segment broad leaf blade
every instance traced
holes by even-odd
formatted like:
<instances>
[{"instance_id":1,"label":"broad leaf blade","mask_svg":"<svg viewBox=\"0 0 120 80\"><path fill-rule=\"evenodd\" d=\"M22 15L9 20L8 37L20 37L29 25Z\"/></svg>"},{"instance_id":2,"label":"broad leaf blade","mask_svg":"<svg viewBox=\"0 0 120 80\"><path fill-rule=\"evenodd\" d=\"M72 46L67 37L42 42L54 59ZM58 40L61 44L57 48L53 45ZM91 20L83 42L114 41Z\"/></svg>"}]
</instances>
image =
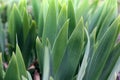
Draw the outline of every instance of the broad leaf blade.
<instances>
[{"instance_id":1,"label":"broad leaf blade","mask_svg":"<svg viewBox=\"0 0 120 80\"><path fill-rule=\"evenodd\" d=\"M110 25L113 21L117 15L117 11L116 6L114 7L112 7L107 15L102 23L101 27L97 36L97 40L100 40L101 38L109 27ZM117 3L116 2L116 4L117 4Z\"/></svg>"},{"instance_id":2,"label":"broad leaf blade","mask_svg":"<svg viewBox=\"0 0 120 80\"><path fill-rule=\"evenodd\" d=\"M80 71L79 69L77 80L82 80L84 76L86 69L86 68L88 64L88 60L90 49L90 38L88 33L86 29L85 30L87 37L88 40L87 41L86 49L85 52L82 63L80 67Z\"/></svg>"},{"instance_id":3,"label":"broad leaf blade","mask_svg":"<svg viewBox=\"0 0 120 80\"><path fill-rule=\"evenodd\" d=\"M71 0L68 0L68 18L70 19L69 24L69 28L68 33L69 37L72 33L76 25L75 15L74 10L74 8Z\"/></svg>"},{"instance_id":4,"label":"broad leaf blade","mask_svg":"<svg viewBox=\"0 0 120 80\"><path fill-rule=\"evenodd\" d=\"M79 4L77 9L76 10L76 22L79 22L79 19L83 16L84 19L88 13L89 9L88 11L90 5L89 4L89 0L82 0L84 1L79 1Z\"/></svg>"},{"instance_id":5,"label":"broad leaf blade","mask_svg":"<svg viewBox=\"0 0 120 80\"><path fill-rule=\"evenodd\" d=\"M22 20L21 15L16 5L14 5L13 9L14 7L14 14L13 12L14 18L13 16L14 20L14 26L16 27L16 31L18 40L18 44L20 48L21 49L22 49L24 40L23 31L23 24Z\"/></svg>"},{"instance_id":6,"label":"broad leaf blade","mask_svg":"<svg viewBox=\"0 0 120 80\"><path fill-rule=\"evenodd\" d=\"M67 14L66 5L63 5L61 10L58 16L58 31L56 32L60 32L59 31L67 19Z\"/></svg>"},{"instance_id":7,"label":"broad leaf blade","mask_svg":"<svg viewBox=\"0 0 120 80\"><path fill-rule=\"evenodd\" d=\"M45 48L44 60L44 64L43 75L43 80L49 80L50 76L50 56L49 49L50 48L46 47Z\"/></svg>"},{"instance_id":8,"label":"broad leaf blade","mask_svg":"<svg viewBox=\"0 0 120 80\"><path fill-rule=\"evenodd\" d=\"M67 44L68 36L68 28L69 20L67 20L64 24L59 33L54 43L52 52L53 58L53 64L54 70L54 74L56 74L57 70L58 70L64 55ZM62 45L61 46L61 44L62 44Z\"/></svg>"},{"instance_id":9,"label":"broad leaf blade","mask_svg":"<svg viewBox=\"0 0 120 80\"><path fill-rule=\"evenodd\" d=\"M35 21L32 21L31 27L29 31L26 39L24 44L22 53L23 57L26 67L28 67L29 61L32 57L30 57L32 54L32 52L31 52L35 45L36 37L36 25Z\"/></svg>"},{"instance_id":10,"label":"broad leaf blade","mask_svg":"<svg viewBox=\"0 0 120 80\"><path fill-rule=\"evenodd\" d=\"M12 48L15 48L16 44L16 28L14 24L14 14L15 6L13 6L13 8L8 19L8 30L9 42L12 46Z\"/></svg>"},{"instance_id":11,"label":"broad leaf blade","mask_svg":"<svg viewBox=\"0 0 120 80\"><path fill-rule=\"evenodd\" d=\"M42 39L44 46L47 38L48 38L52 46L55 39L57 29L57 25L56 14L55 1L53 0L51 0L48 10L48 12L45 20L45 24L43 30L43 34L42 38L43 40Z\"/></svg>"},{"instance_id":12,"label":"broad leaf blade","mask_svg":"<svg viewBox=\"0 0 120 80\"><path fill-rule=\"evenodd\" d=\"M43 67L44 57L43 59L44 55L44 49L43 45L40 40L38 36L36 39L36 48L37 56L39 64L40 72L44 73L43 72Z\"/></svg>"},{"instance_id":13,"label":"broad leaf blade","mask_svg":"<svg viewBox=\"0 0 120 80\"><path fill-rule=\"evenodd\" d=\"M114 47L109 56L109 58L108 58L104 68L100 77L101 80L106 80L112 71L114 66L115 66L115 64L119 58L120 54L120 42L118 45Z\"/></svg>"},{"instance_id":14,"label":"broad leaf blade","mask_svg":"<svg viewBox=\"0 0 120 80\"><path fill-rule=\"evenodd\" d=\"M62 62L56 76L56 80L62 80L60 79L64 80L68 80L72 79L72 78L74 75L76 70L79 63L79 62L82 52L84 44L83 41L84 43L84 30L83 19L80 19L80 20L78 24L74 30L72 34L69 39L65 53L65 54L63 58Z\"/></svg>"},{"instance_id":15,"label":"broad leaf blade","mask_svg":"<svg viewBox=\"0 0 120 80\"><path fill-rule=\"evenodd\" d=\"M24 9L28 8L27 7L27 0L20 0L19 5L18 3L18 8L19 10L21 15L23 16L25 14L23 13Z\"/></svg>"},{"instance_id":16,"label":"broad leaf blade","mask_svg":"<svg viewBox=\"0 0 120 80\"><path fill-rule=\"evenodd\" d=\"M18 45L16 45L16 55L18 66L19 72L22 79L22 75L23 76L27 78L27 75L25 67L24 61L22 57L20 49Z\"/></svg>"},{"instance_id":17,"label":"broad leaf blade","mask_svg":"<svg viewBox=\"0 0 120 80\"><path fill-rule=\"evenodd\" d=\"M26 39L29 31L30 25L28 18L29 20L28 16L29 17L27 12L24 8L23 21L23 30L24 42Z\"/></svg>"},{"instance_id":18,"label":"broad leaf blade","mask_svg":"<svg viewBox=\"0 0 120 80\"><path fill-rule=\"evenodd\" d=\"M38 0L32 0L32 4L34 17L36 22L38 23L39 16L40 12L40 1Z\"/></svg>"},{"instance_id":19,"label":"broad leaf blade","mask_svg":"<svg viewBox=\"0 0 120 80\"><path fill-rule=\"evenodd\" d=\"M7 70L4 80L20 80L20 76L18 66L16 57L14 53L13 53L12 57L9 63L8 69ZM12 71L12 75L11 73ZM13 76L13 74L14 74L14 75Z\"/></svg>"},{"instance_id":20,"label":"broad leaf blade","mask_svg":"<svg viewBox=\"0 0 120 80\"><path fill-rule=\"evenodd\" d=\"M99 78L102 71L105 65L106 59L107 61L109 54L110 56L110 52L113 47L115 43L116 37L117 39L118 31L118 27L120 19L120 15L112 24L110 27L103 36L101 40L97 43L96 48L93 55L91 60L88 65L85 77L84 76L84 80L91 79L91 80L95 80ZM110 37L113 36L112 38Z\"/></svg>"}]
</instances>

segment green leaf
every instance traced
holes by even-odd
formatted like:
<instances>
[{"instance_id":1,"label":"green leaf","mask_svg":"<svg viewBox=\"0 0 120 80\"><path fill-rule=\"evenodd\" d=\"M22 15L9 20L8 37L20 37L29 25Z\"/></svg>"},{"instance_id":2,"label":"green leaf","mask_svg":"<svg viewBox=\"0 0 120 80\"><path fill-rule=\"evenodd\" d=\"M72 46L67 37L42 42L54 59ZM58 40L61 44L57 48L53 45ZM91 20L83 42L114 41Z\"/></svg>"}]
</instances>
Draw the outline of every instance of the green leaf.
<instances>
[{"instance_id":1,"label":"green leaf","mask_svg":"<svg viewBox=\"0 0 120 80\"><path fill-rule=\"evenodd\" d=\"M31 74L27 71L28 76L28 80L32 80Z\"/></svg>"},{"instance_id":2,"label":"green leaf","mask_svg":"<svg viewBox=\"0 0 120 80\"><path fill-rule=\"evenodd\" d=\"M57 4L58 4L58 15L60 13L62 6L61 2L59 0Z\"/></svg>"},{"instance_id":3,"label":"green leaf","mask_svg":"<svg viewBox=\"0 0 120 80\"><path fill-rule=\"evenodd\" d=\"M43 64L44 60L43 62L44 58L43 59L44 55L44 49L43 45L40 40L38 36L36 39L36 48L37 56L39 64L40 72L43 73Z\"/></svg>"},{"instance_id":4,"label":"green leaf","mask_svg":"<svg viewBox=\"0 0 120 80\"><path fill-rule=\"evenodd\" d=\"M89 1L87 0L83 0L82 2L80 1L79 1L79 5L77 9L76 10L76 22L79 22L79 20L83 15L84 19L88 13L89 9L88 11L90 4L89 6ZM81 2L81 5L80 3Z\"/></svg>"},{"instance_id":5,"label":"green leaf","mask_svg":"<svg viewBox=\"0 0 120 80\"><path fill-rule=\"evenodd\" d=\"M115 80L116 79L117 80L117 74L119 74L120 68L120 55L117 61L114 66L114 67L112 71L108 77L108 80ZM118 78L118 80L119 80L119 79Z\"/></svg>"},{"instance_id":6,"label":"green leaf","mask_svg":"<svg viewBox=\"0 0 120 80\"><path fill-rule=\"evenodd\" d=\"M51 0L48 10L48 12L46 17L45 24L43 29L43 33L42 40L43 38L42 42L43 40L43 44L45 44L47 38L48 38L52 46L54 41L55 40L57 28L57 25L56 14L55 1L53 0Z\"/></svg>"},{"instance_id":7,"label":"green leaf","mask_svg":"<svg viewBox=\"0 0 120 80\"><path fill-rule=\"evenodd\" d=\"M69 20L67 20L62 27L58 35L55 40L54 44L53 45L52 53L53 57L53 65L54 69L54 73L55 75L58 70L61 63L66 49L68 37L68 28ZM61 44L62 44L62 45L61 46Z\"/></svg>"},{"instance_id":8,"label":"green leaf","mask_svg":"<svg viewBox=\"0 0 120 80\"><path fill-rule=\"evenodd\" d=\"M3 80L4 75L3 72L3 66L2 57L2 53L0 53L0 80Z\"/></svg>"},{"instance_id":9,"label":"green leaf","mask_svg":"<svg viewBox=\"0 0 120 80\"><path fill-rule=\"evenodd\" d=\"M49 3L48 5L48 0L43 0L42 7L43 5L43 13L44 25L46 21L46 17L48 12Z\"/></svg>"},{"instance_id":10,"label":"green leaf","mask_svg":"<svg viewBox=\"0 0 120 80\"><path fill-rule=\"evenodd\" d=\"M118 27L120 19L120 15L112 24L105 33L100 41L98 41L97 45L96 43L96 48L93 54L92 58L88 64L87 70L85 75L84 80L89 80L87 79L95 80L99 78L102 71L105 65L106 61L107 60L109 55L110 55L110 52L114 45L118 34ZM111 37L112 35L112 39Z\"/></svg>"},{"instance_id":11,"label":"green leaf","mask_svg":"<svg viewBox=\"0 0 120 80\"><path fill-rule=\"evenodd\" d=\"M117 14L116 6L112 8L111 9L105 18L101 25L101 27L97 36L97 40L100 40L101 38L109 27L109 26L115 18Z\"/></svg>"},{"instance_id":12,"label":"green leaf","mask_svg":"<svg viewBox=\"0 0 120 80\"><path fill-rule=\"evenodd\" d=\"M32 6L33 12L35 19L35 20L38 24L38 22L40 11L40 1L38 0L32 0Z\"/></svg>"},{"instance_id":13,"label":"green leaf","mask_svg":"<svg viewBox=\"0 0 120 80\"><path fill-rule=\"evenodd\" d=\"M17 39L18 37L17 41L18 39L18 44L20 48L21 49L22 49L24 40L23 31L23 24L21 16L19 11L16 5L15 4L13 8L14 10L14 14L13 12L14 18L14 26L16 27Z\"/></svg>"},{"instance_id":14,"label":"green leaf","mask_svg":"<svg viewBox=\"0 0 120 80\"><path fill-rule=\"evenodd\" d=\"M101 7L98 7L94 13L91 14L94 14L90 16L88 20L89 24L88 29L89 33L93 33L91 32L93 31L96 26L97 28L97 24L95 23L98 23L99 19L103 9L103 6L99 6Z\"/></svg>"},{"instance_id":15,"label":"green leaf","mask_svg":"<svg viewBox=\"0 0 120 80\"><path fill-rule=\"evenodd\" d=\"M22 80L27 80L27 78L26 78L23 76L22 75Z\"/></svg>"},{"instance_id":16,"label":"green leaf","mask_svg":"<svg viewBox=\"0 0 120 80\"><path fill-rule=\"evenodd\" d=\"M100 80L107 80L108 77L112 71L116 63L120 56L119 51L120 53L120 43L114 47L109 56L109 58L108 58L104 68L100 77Z\"/></svg>"},{"instance_id":17,"label":"green leaf","mask_svg":"<svg viewBox=\"0 0 120 80\"><path fill-rule=\"evenodd\" d=\"M32 54L31 52L34 46L35 46L36 36L37 36L36 31L36 25L35 21L32 21L32 24L27 36L26 40L25 41L22 53L23 57L26 67L27 68L29 63L30 57Z\"/></svg>"},{"instance_id":18,"label":"green leaf","mask_svg":"<svg viewBox=\"0 0 120 80\"><path fill-rule=\"evenodd\" d=\"M45 47L44 59L44 63L43 76L43 80L49 80L50 78L50 64L49 60L50 62L50 57L49 48L47 47Z\"/></svg>"},{"instance_id":19,"label":"green leaf","mask_svg":"<svg viewBox=\"0 0 120 80\"><path fill-rule=\"evenodd\" d=\"M50 80L54 80L52 76L50 76Z\"/></svg>"},{"instance_id":20,"label":"green leaf","mask_svg":"<svg viewBox=\"0 0 120 80\"><path fill-rule=\"evenodd\" d=\"M110 23L107 24L107 25L105 23L103 24L103 22L108 20L109 23L109 20L112 21L112 18L113 18L113 21L117 15L117 0L110 0L108 1L108 0L104 1L104 5L103 6L102 12L97 23L97 26L98 28L97 28L97 34L99 34L99 32L103 25L106 25L105 27L109 24L110 27ZM113 13L112 14L110 10L112 10L113 9ZM98 37L97 40L99 40L101 37ZM106 20L105 18L108 17L108 19ZM109 17L111 13L111 17ZM110 11L110 13L108 14L109 11ZM104 30L104 27L103 27L103 30ZM110 18L111 18L111 19ZM103 25L102 24L103 24ZM106 30L105 30L106 31ZM101 31L102 32L102 31Z\"/></svg>"},{"instance_id":21,"label":"green leaf","mask_svg":"<svg viewBox=\"0 0 120 80\"><path fill-rule=\"evenodd\" d=\"M80 19L79 23L78 24L74 30L72 34L69 39L65 53L64 57L63 58L62 62L58 71L56 75L56 79L54 80L68 80L72 79L72 78L74 75L76 70L79 63L80 58L83 50L84 42L84 28L83 19Z\"/></svg>"},{"instance_id":22,"label":"green leaf","mask_svg":"<svg viewBox=\"0 0 120 80\"><path fill-rule=\"evenodd\" d=\"M10 60L8 68L5 76L4 80L20 80L20 76L18 66L16 57L14 53L13 54L11 60Z\"/></svg>"},{"instance_id":23,"label":"green leaf","mask_svg":"<svg viewBox=\"0 0 120 80\"><path fill-rule=\"evenodd\" d=\"M16 45L16 55L18 66L19 72L22 79L22 75L23 76L27 78L27 75L25 67L24 61L22 57L20 49L18 45Z\"/></svg>"},{"instance_id":24,"label":"green leaf","mask_svg":"<svg viewBox=\"0 0 120 80\"><path fill-rule=\"evenodd\" d=\"M23 29L24 41L26 40L30 27L30 24L28 18L29 20L28 16L29 17L27 12L24 8L23 21Z\"/></svg>"},{"instance_id":25,"label":"green leaf","mask_svg":"<svg viewBox=\"0 0 120 80\"><path fill-rule=\"evenodd\" d=\"M38 36L41 37L42 37L44 24L44 21L43 14L44 16L43 11L43 5L41 4L39 15L38 26Z\"/></svg>"},{"instance_id":26,"label":"green leaf","mask_svg":"<svg viewBox=\"0 0 120 80\"><path fill-rule=\"evenodd\" d=\"M58 16L58 33L59 31L67 19L67 12L65 3L62 7L62 8Z\"/></svg>"},{"instance_id":27,"label":"green leaf","mask_svg":"<svg viewBox=\"0 0 120 80\"><path fill-rule=\"evenodd\" d=\"M24 11L23 13L24 9L28 8L27 7L27 0L20 0L19 5L18 3L18 8L21 15L22 17L24 15Z\"/></svg>"},{"instance_id":28,"label":"green leaf","mask_svg":"<svg viewBox=\"0 0 120 80\"><path fill-rule=\"evenodd\" d=\"M15 7L13 7L11 12L10 15L9 19L8 20L8 31L9 41L13 48L15 48L16 44L16 28L14 24L14 13Z\"/></svg>"},{"instance_id":29,"label":"green leaf","mask_svg":"<svg viewBox=\"0 0 120 80\"><path fill-rule=\"evenodd\" d=\"M86 29L85 30L87 36L87 40L88 39L85 52L82 63L79 70L77 80L82 80L84 76L88 62L88 59L90 51L90 38L88 33Z\"/></svg>"},{"instance_id":30,"label":"green leaf","mask_svg":"<svg viewBox=\"0 0 120 80\"><path fill-rule=\"evenodd\" d=\"M74 10L74 8L71 0L68 0L68 18L70 19L69 24L69 28L68 33L69 37L72 33L76 25L75 15Z\"/></svg>"},{"instance_id":31,"label":"green leaf","mask_svg":"<svg viewBox=\"0 0 120 80\"><path fill-rule=\"evenodd\" d=\"M0 19L0 51L1 49L0 53L2 51L3 54L5 50L5 33L3 28L1 27L3 27Z\"/></svg>"},{"instance_id":32,"label":"green leaf","mask_svg":"<svg viewBox=\"0 0 120 80\"><path fill-rule=\"evenodd\" d=\"M90 35L90 50L89 54L88 59L90 59L91 59L94 54L94 52L96 48L95 42L96 43L97 42L96 39L96 34L97 28L96 26ZM90 61L90 60L87 62L89 63Z\"/></svg>"}]
</instances>

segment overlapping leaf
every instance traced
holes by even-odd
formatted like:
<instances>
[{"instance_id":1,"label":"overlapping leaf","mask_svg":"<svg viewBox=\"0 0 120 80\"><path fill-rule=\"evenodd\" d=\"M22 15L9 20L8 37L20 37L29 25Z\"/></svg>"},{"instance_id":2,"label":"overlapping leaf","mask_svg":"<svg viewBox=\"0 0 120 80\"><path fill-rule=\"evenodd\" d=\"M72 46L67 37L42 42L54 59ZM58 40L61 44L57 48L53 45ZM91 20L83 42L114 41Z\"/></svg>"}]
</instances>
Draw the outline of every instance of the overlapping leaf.
<instances>
[{"instance_id":1,"label":"overlapping leaf","mask_svg":"<svg viewBox=\"0 0 120 80\"><path fill-rule=\"evenodd\" d=\"M49 5L48 11L45 21L45 25L44 25L42 39L44 45L45 43L47 38L48 38L52 46L54 41L55 40L57 28L56 12L55 3L55 2L56 1L52 0L51 1Z\"/></svg>"},{"instance_id":2,"label":"overlapping leaf","mask_svg":"<svg viewBox=\"0 0 120 80\"><path fill-rule=\"evenodd\" d=\"M67 47L65 53L64 57L63 58L62 62L58 71L56 77L57 80L62 80L60 79L64 80L68 80L71 79L74 75L76 70L79 63L80 58L82 53L84 42L83 44L84 40L84 28L83 19L80 19L79 23L78 24L71 35L68 41Z\"/></svg>"},{"instance_id":3,"label":"overlapping leaf","mask_svg":"<svg viewBox=\"0 0 120 80\"><path fill-rule=\"evenodd\" d=\"M54 69L54 75L57 71L58 70L62 60L65 52L65 50L67 45L67 40L68 40L68 24L69 24L69 20L67 20L62 27L54 43L52 53L53 54L53 66L54 68L53 69ZM62 45L61 45L62 44ZM60 45L61 45L61 46Z\"/></svg>"},{"instance_id":4,"label":"overlapping leaf","mask_svg":"<svg viewBox=\"0 0 120 80\"><path fill-rule=\"evenodd\" d=\"M96 44L96 48L90 62L88 64L86 75L85 74L84 80L90 79L95 80L93 79L98 79L99 78L102 71L105 65L106 60L107 60L109 55L110 55L111 50L113 47L117 37L119 28L118 27L120 19L120 17L118 17L113 23L110 27L106 32L100 41ZM111 37L111 36L113 36L112 40Z\"/></svg>"},{"instance_id":5,"label":"overlapping leaf","mask_svg":"<svg viewBox=\"0 0 120 80\"><path fill-rule=\"evenodd\" d=\"M17 60L15 54L13 53L12 57L9 63L9 66L5 75L5 76L4 80L20 80L20 76L18 68ZM12 71L12 75L11 73Z\"/></svg>"}]
</instances>

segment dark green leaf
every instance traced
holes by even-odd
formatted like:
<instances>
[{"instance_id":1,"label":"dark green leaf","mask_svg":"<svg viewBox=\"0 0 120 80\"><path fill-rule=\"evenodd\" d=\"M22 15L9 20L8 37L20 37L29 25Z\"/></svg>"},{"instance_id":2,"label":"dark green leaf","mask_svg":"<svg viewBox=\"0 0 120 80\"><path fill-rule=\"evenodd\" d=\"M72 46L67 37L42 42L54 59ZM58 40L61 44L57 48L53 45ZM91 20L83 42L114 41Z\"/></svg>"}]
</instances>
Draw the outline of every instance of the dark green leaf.
<instances>
[{"instance_id":1,"label":"dark green leaf","mask_svg":"<svg viewBox=\"0 0 120 80\"><path fill-rule=\"evenodd\" d=\"M32 21L32 24L27 36L26 40L25 41L22 53L23 57L23 58L25 62L26 67L28 67L29 62L30 58L30 56L33 54L31 52L34 46L35 46L36 36L36 25L35 21Z\"/></svg>"},{"instance_id":2,"label":"dark green leaf","mask_svg":"<svg viewBox=\"0 0 120 80\"><path fill-rule=\"evenodd\" d=\"M17 36L18 40L17 38L18 41L18 44L20 48L21 49L22 49L24 40L23 33L23 24L21 16L19 11L16 5L15 4L13 8L14 12L13 15L14 15L13 19L14 17L14 22L13 22L16 29ZM15 36L14 35L14 37L15 37Z\"/></svg>"},{"instance_id":3,"label":"dark green leaf","mask_svg":"<svg viewBox=\"0 0 120 80\"><path fill-rule=\"evenodd\" d=\"M76 25L75 15L74 10L74 8L71 0L68 0L68 18L70 19L69 24L69 28L68 33L69 37L72 33Z\"/></svg>"}]
</instances>

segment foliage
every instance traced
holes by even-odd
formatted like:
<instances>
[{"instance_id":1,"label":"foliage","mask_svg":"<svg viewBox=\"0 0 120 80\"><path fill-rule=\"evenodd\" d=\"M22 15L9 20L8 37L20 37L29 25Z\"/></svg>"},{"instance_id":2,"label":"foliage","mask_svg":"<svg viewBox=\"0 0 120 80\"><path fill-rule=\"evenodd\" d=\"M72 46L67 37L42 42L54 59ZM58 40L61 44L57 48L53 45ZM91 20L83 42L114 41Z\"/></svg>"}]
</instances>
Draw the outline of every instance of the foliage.
<instances>
[{"instance_id":1,"label":"foliage","mask_svg":"<svg viewBox=\"0 0 120 80\"><path fill-rule=\"evenodd\" d=\"M0 8L0 12L2 16L0 19L0 76L0 80L41 80L39 79L46 80L108 80L117 80L117 76L115 76L119 73L120 61L120 43L118 39L119 34L120 30L120 17L118 14L117 0L106 0L102 1L96 0L42 0L35 0L29 1L25 0L21 0L21 1L17 3L11 2L6 5L2 5Z\"/></svg>"}]
</instances>

